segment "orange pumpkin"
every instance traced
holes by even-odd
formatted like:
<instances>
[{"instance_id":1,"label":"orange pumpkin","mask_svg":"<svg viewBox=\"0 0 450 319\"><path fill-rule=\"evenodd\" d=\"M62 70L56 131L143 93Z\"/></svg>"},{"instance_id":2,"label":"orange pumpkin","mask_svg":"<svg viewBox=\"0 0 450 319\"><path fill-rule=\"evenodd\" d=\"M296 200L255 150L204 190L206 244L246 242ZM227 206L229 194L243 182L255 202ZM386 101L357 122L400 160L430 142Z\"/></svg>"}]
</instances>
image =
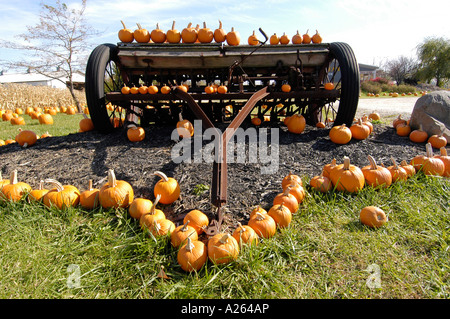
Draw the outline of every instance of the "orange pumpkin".
<instances>
[{"instance_id":1,"label":"orange pumpkin","mask_svg":"<svg viewBox=\"0 0 450 319\"><path fill-rule=\"evenodd\" d=\"M275 32L269 39L269 43L272 45L278 45L279 43L279 38L276 34Z\"/></svg>"},{"instance_id":2,"label":"orange pumpkin","mask_svg":"<svg viewBox=\"0 0 450 319\"><path fill-rule=\"evenodd\" d=\"M150 34L151 40L155 43L164 43L166 40L166 33L162 30L159 28L159 24L157 22L156 27Z\"/></svg>"},{"instance_id":3,"label":"orange pumpkin","mask_svg":"<svg viewBox=\"0 0 450 319\"><path fill-rule=\"evenodd\" d=\"M428 137L428 133L423 130L423 128L422 124L420 124L418 129L412 130L409 136L409 138L412 142L419 143L423 143L427 141Z\"/></svg>"},{"instance_id":4,"label":"orange pumpkin","mask_svg":"<svg viewBox=\"0 0 450 319\"><path fill-rule=\"evenodd\" d=\"M93 182L91 178L88 182L88 189L80 193L80 206L81 206L86 209L91 210L96 208L99 207L99 189L93 187Z\"/></svg>"},{"instance_id":5,"label":"orange pumpkin","mask_svg":"<svg viewBox=\"0 0 450 319\"><path fill-rule=\"evenodd\" d=\"M135 198L128 208L128 211L131 217L138 220L142 217L142 215L149 213L152 209L153 203L151 200L144 198Z\"/></svg>"},{"instance_id":6,"label":"orange pumpkin","mask_svg":"<svg viewBox=\"0 0 450 319\"><path fill-rule=\"evenodd\" d=\"M180 194L180 187L178 183L175 179L171 177L167 177L164 173L156 170L153 174L161 178L154 186L154 194L156 198L159 194L161 196L160 203L165 204L170 204L174 202L179 198Z\"/></svg>"},{"instance_id":7,"label":"orange pumpkin","mask_svg":"<svg viewBox=\"0 0 450 319\"><path fill-rule=\"evenodd\" d=\"M445 168L445 164L440 158L434 157L433 152L433 148L431 144L432 143L427 143L426 146L426 151L427 157L424 161L422 167L422 171L423 171L425 175L430 175L441 176L444 174Z\"/></svg>"},{"instance_id":8,"label":"orange pumpkin","mask_svg":"<svg viewBox=\"0 0 450 319\"><path fill-rule=\"evenodd\" d=\"M202 241L192 240L188 237L187 241L180 249L177 254L177 260L180 266L183 270L188 272L197 271L201 269L206 262L208 258L208 251L207 247Z\"/></svg>"},{"instance_id":9,"label":"orange pumpkin","mask_svg":"<svg viewBox=\"0 0 450 319\"><path fill-rule=\"evenodd\" d=\"M429 137L427 141L427 142L431 144L433 148L440 149L441 147L445 147L447 144L447 139L443 136L443 132L439 133L441 134L434 134Z\"/></svg>"},{"instance_id":10,"label":"orange pumpkin","mask_svg":"<svg viewBox=\"0 0 450 319\"><path fill-rule=\"evenodd\" d=\"M43 202L45 206L50 207L54 206L58 208L58 209L62 209L75 206L79 204L80 198L80 192L75 186L71 185L63 185L57 181L53 179L45 179L44 182L53 185L54 188L50 190L45 194L43 198Z\"/></svg>"},{"instance_id":11,"label":"orange pumpkin","mask_svg":"<svg viewBox=\"0 0 450 319\"><path fill-rule=\"evenodd\" d=\"M208 240L207 247L208 256L211 261L215 264L224 264L229 263L237 259L239 252L239 245L234 237L227 233L220 233L215 235Z\"/></svg>"},{"instance_id":12,"label":"orange pumpkin","mask_svg":"<svg viewBox=\"0 0 450 319\"><path fill-rule=\"evenodd\" d=\"M175 21L173 21L172 28L166 32L166 37L168 42L173 44L174 43L179 43L181 40L181 33L177 30L175 28Z\"/></svg>"},{"instance_id":13,"label":"orange pumpkin","mask_svg":"<svg viewBox=\"0 0 450 319\"><path fill-rule=\"evenodd\" d=\"M308 34L309 28L303 36L302 35L303 40L302 42L303 44L307 44L311 43L312 40L310 35Z\"/></svg>"},{"instance_id":14,"label":"orange pumpkin","mask_svg":"<svg viewBox=\"0 0 450 319\"><path fill-rule=\"evenodd\" d=\"M369 158L370 165L361 168L367 184L373 187L385 187L383 188L389 187L392 183L392 176L389 170L382 166L377 165L376 161L372 156L368 155L368 160Z\"/></svg>"},{"instance_id":15,"label":"orange pumpkin","mask_svg":"<svg viewBox=\"0 0 450 319\"><path fill-rule=\"evenodd\" d=\"M17 175L17 170L13 170L10 175L9 183L2 182L3 186L1 190L0 198L12 201L12 202L16 202L22 199L25 195L29 193L32 189L30 185L24 182L19 182Z\"/></svg>"},{"instance_id":16,"label":"orange pumpkin","mask_svg":"<svg viewBox=\"0 0 450 319\"><path fill-rule=\"evenodd\" d=\"M259 238L254 229L247 225L243 225L239 223L238 222L238 226L234 231L232 235L235 238L239 245L243 245L245 244L250 246L254 245L258 245L259 241Z\"/></svg>"},{"instance_id":17,"label":"orange pumpkin","mask_svg":"<svg viewBox=\"0 0 450 319\"><path fill-rule=\"evenodd\" d=\"M444 172L442 176L446 177L450 177L450 156L447 155L447 151L445 147L441 147L440 149L440 153L439 155L435 155L434 157L440 159L444 164Z\"/></svg>"},{"instance_id":18,"label":"orange pumpkin","mask_svg":"<svg viewBox=\"0 0 450 319\"><path fill-rule=\"evenodd\" d=\"M288 227L291 222L292 218L292 214L288 207L287 207L283 203L272 206L269 210L268 215L272 217L275 222L277 226L277 227L282 228Z\"/></svg>"},{"instance_id":19,"label":"orange pumpkin","mask_svg":"<svg viewBox=\"0 0 450 319\"><path fill-rule=\"evenodd\" d=\"M154 223L154 222L159 220L166 219L164 212L161 210L156 208L159 201L161 197L159 194L151 206L150 210L147 210L147 203L144 204L144 208L145 210L136 213L134 216L138 217L140 213L139 221L141 228L146 229L150 229Z\"/></svg>"},{"instance_id":20,"label":"orange pumpkin","mask_svg":"<svg viewBox=\"0 0 450 319\"><path fill-rule=\"evenodd\" d=\"M408 175L406 171L402 167L398 165L395 159L391 156L391 161L394 164L386 168L390 171L392 177L392 181L393 183L399 181L405 181L408 179Z\"/></svg>"},{"instance_id":21,"label":"orange pumpkin","mask_svg":"<svg viewBox=\"0 0 450 319\"><path fill-rule=\"evenodd\" d=\"M121 180L117 180L113 169L109 169L107 177L108 181L100 188L99 195L99 201L101 206L106 209L113 208L120 208L118 207L126 208L131 204L134 199L134 192L132 186L128 182Z\"/></svg>"},{"instance_id":22,"label":"orange pumpkin","mask_svg":"<svg viewBox=\"0 0 450 319\"><path fill-rule=\"evenodd\" d=\"M368 226L375 228L383 226L387 221L387 217L384 211L378 207L374 206L367 206L360 210L360 222Z\"/></svg>"},{"instance_id":23,"label":"orange pumpkin","mask_svg":"<svg viewBox=\"0 0 450 319\"><path fill-rule=\"evenodd\" d=\"M256 35L254 29L252 35L251 34L248 38L248 44L251 45L258 45L259 43L259 41Z\"/></svg>"},{"instance_id":24,"label":"orange pumpkin","mask_svg":"<svg viewBox=\"0 0 450 319\"><path fill-rule=\"evenodd\" d=\"M323 170L320 175L313 176L310 180L309 185L313 188L323 193L325 193L331 190L333 186L331 180L327 177L323 175Z\"/></svg>"},{"instance_id":25,"label":"orange pumpkin","mask_svg":"<svg viewBox=\"0 0 450 319\"><path fill-rule=\"evenodd\" d=\"M231 46L235 46L239 45L240 41L240 36L239 32L234 30L234 27L232 27L230 32L228 32L226 36L226 40L227 44Z\"/></svg>"},{"instance_id":26,"label":"orange pumpkin","mask_svg":"<svg viewBox=\"0 0 450 319\"><path fill-rule=\"evenodd\" d=\"M364 175L360 168L354 165L350 164L350 159L346 155L344 158L344 163L339 165L332 169L330 174L330 178L336 190L341 191L346 191L352 193L360 191L364 187L365 181Z\"/></svg>"},{"instance_id":27,"label":"orange pumpkin","mask_svg":"<svg viewBox=\"0 0 450 319\"><path fill-rule=\"evenodd\" d=\"M188 238L194 241L198 240L198 235L195 229L191 226L189 226L190 220L187 220L184 224L177 227L172 231L171 236L171 243L173 247L177 248L185 244L188 239Z\"/></svg>"},{"instance_id":28,"label":"orange pumpkin","mask_svg":"<svg viewBox=\"0 0 450 319\"><path fill-rule=\"evenodd\" d=\"M250 218L249 222L248 223L249 226L254 229L258 236L265 238L269 238L274 236L276 232L276 223L275 221L270 215L266 214L256 213L254 217Z\"/></svg>"},{"instance_id":29,"label":"orange pumpkin","mask_svg":"<svg viewBox=\"0 0 450 319\"><path fill-rule=\"evenodd\" d=\"M287 124L288 131L292 133L299 134L303 132L305 128L306 124L306 121L303 115L295 114L291 116Z\"/></svg>"},{"instance_id":30,"label":"orange pumpkin","mask_svg":"<svg viewBox=\"0 0 450 319\"><path fill-rule=\"evenodd\" d=\"M123 29L119 30L118 35L118 37L120 41L125 43L129 43L133 42L134 38L133 31L130 29L126 28L126 27L123 21L121 19L121 23L123 27Z\"/></svg>"},{"instance_id":31,"label":"orange pumpkin","mask_svg":"<svg viewBox=\"0 0 450 319\"><path fill-rule=\"evenodd\" d=\"M195 229L198 235L202 234L207 226L209 225L209 220L207 216L202 212L199 210L196 209L192 210L186 214L183 220L183 223L189 222L191 227Z\"/></svg>"},{"instance_id":32,"label":"orange pumpkin","mask_svg":"<svg viewBox=\"0 0 450 319\"><path fill-rule=\"evenodd\" d=\"M282 204L288 208L291 212L293 215L297 212L299 205L297 198L292 194L290 192L292 186L288 186L285 191L276 195L273 201L273 205Z\"/></svg>"},{"instance_id":33,"label":"orange pumpkin","mask_svg":"<svg viewBox=\"0 0 450 319\"><path fill-rule=\"evenodd\" d=\"M295 44L302 44L303 39L301 35L300 36L298 29L297 32L292 38L292 43Z\"/></svg>"},{"instance_id":34,"label":"orange pumpkin","mask_svg":"<svg viewBox=\"0 0 450 319\"><path fill-rule=\"evenodd\" d=\"M344 124L340 125L337 125L330 129L329 136L331 141L336 144L347 144L352 138L352 133L350 129Z\"/></svg>"},{"instance_id":35,"label":"orange pumpkin","mask_svg":"<svg viewBox=\"0 0 450 319\"><path fill-rule=\"evenodd\" d=\"M363 140L369 137L370 133L370 128L366 125L363 124L361 119L359 119L357 123L353 124L350 126L350 130L352 135L352 138L359 140Z\"/></svg>"},{"instance_id":36,"label":"orange pumpkin","mask_svg":"<svg viewBox=\"0 0 450 319\"><path fill-rule=\"evenodd\" d=\"M316 32L311 38L311 41L314 43L319 44L317 43L322 43L322 38L317 29Z\"/></svg>"},{"instance_id":37,"label":"orange pumpkin","mask_svg":"<svg viewBox=\"0 0 450 319\"><path fill-rule=\"evenodd\" d=\"M94 125L91 119L89 118L83 118L79 123L80 131L82 132L86 132L94 130Z\"/></svg>"},{"instance_id":38,"label":"orange pumpkin","mask_svg":"<svg viewBox=\"0 0 450 319\"><path fill-rule=\"evenodd\" d=\"M220 43L226 41L226 37L227 33L225 31L222 27L222 23L219 19L219 26L214 32L214 38L215 42Z\"/></svg>"},{"instance_id":39,"label":"orange pumpkin","mask_svg":"<svg viewBox=\"0 0 450 319\"><path fill-rule=\"evenodd\" d=\"M289 44L290 40L289 36L285 35L287 34L285 33L284 32L282 36L280 36L279 41L280 44L285 45Z\"/></svg>"},{"instance_id":40,"label":"orange pumpkin","mask_svg":"<svg viewBox=\"0 0 450 319\"><path fill-rule=\"evenodd\" d=\"M128 129L127 130L127 136L129 141L134 142L139 142L145 139L145 131L142 127L138 127L135 125L130 125Z\"/></svg>"},{"instance_id":41,"label":"orange pumpkin","mask_svg":"<svg viewBox=\"0 0 450 319\"><path fill-rule=\"evenodd\" d=\"M138 29L135 30L133 34L135 40L139 43L147 43L149 42L151 38L150 34L147 29L143 28L142 27L139 23L137 23Z\"/></svg>"},{"instance_id":42,"label":"orange pumpkin","mask_svg":"<svg viewBox=\"0 0 450 319\"><path fill-rule=\"evenodd\" d=\"M18 144L24 147L26 147L31 146L35 144L38 138L35 132L34 132L30 130L21 130L21 128L19 134L16 135L15 139Z\"/></svg>"},{"instance_id":43,"label":"orange pumpkin","mask_svg":"<svg viewBox=\"0 0 450 319\"><path fill-rule=\"evenodd\" d=\"M32 189L28 195L28 200L31 202L41 202L44 196L49 190L44 188L44 180L41 180L39 183L38 189Z\"/></svg>"},{"instance_id":44,"label":"orange pumpkin","mask_svg":"<svg viewBox=\"0 0 450 319\"><path fill-rule=\"evenodd\" d=\"M180 137L183 138L189 138L193 136L194 134L194 128L192 124L189 120L185 119L183 119L182 114L180 111L179 116L179 120L176 125L177 131Z\"/></svg>"},{"instance_id":45,"label":"orange pumpkin","mask_svg":"<svg viewBox=\"0 0 450 319\"><path fill-rule=\"evenodd\" d=\"M192 23L189 23L187 27L182 30L181 34L181 38L183 43L195 43L197 39L198 35L196 29L192 27Z\"/></svg>"},{"instance_id":46,"label":"orange pumpkin","mask_svg":"<svg viewBox=\"0 0 450 319\"><path fill-rule=\"evenodd\" d=\"M211 43L214 37L214 33L211 29L206 26L206 22L203 22L203 28L199 29L198 34L198 39L200 43Z\"/></svg>"}]
</instances>

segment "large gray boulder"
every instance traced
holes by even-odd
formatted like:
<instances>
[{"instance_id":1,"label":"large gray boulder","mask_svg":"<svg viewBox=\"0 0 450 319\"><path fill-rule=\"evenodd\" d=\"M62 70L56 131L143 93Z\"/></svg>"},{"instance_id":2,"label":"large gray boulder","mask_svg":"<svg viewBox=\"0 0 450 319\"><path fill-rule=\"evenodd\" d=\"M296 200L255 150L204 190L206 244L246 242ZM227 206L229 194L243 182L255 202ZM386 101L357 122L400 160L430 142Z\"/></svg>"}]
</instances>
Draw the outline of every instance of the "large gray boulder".
<instances>
[{"instance_id":1,"label":"large gray boulder","mask_svg":"<svg viewBox=\"0 0 450 319\"><path fill-rule=\"evenodd\" d=\"M419 125L422 124L423 130L427 132L429 136L436 134L438 135L442 132L450 144L450 91L434 91L419 98L416 102L410 118L410 125L413 130L419 128Z\"/></svg>"}]
</instances>

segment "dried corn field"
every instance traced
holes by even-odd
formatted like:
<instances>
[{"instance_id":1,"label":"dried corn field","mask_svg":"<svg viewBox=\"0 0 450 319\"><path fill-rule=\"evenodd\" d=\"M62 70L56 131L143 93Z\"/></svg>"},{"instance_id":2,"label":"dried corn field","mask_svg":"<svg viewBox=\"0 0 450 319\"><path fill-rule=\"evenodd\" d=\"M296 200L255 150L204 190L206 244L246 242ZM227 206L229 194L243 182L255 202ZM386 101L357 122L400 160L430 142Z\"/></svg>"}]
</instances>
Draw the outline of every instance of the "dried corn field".
<instances>
[{"instance_id":1,"label":"dried corn field","mask_svg":"<svg viewBox=\"0 0 450 319\"><path fill-rule=\"evenodd\" d=\"M5 110L9 109L13 110L16 108L20 108L24 109L28 106L45 108L46 107L54 107L69 106L74 104L71 96L69 90L54 88L43 86L34 86L26 84L0 84L0 109ZM74 91L82 105L86 105L84 91Z\"/></svg>"}]
</instances>

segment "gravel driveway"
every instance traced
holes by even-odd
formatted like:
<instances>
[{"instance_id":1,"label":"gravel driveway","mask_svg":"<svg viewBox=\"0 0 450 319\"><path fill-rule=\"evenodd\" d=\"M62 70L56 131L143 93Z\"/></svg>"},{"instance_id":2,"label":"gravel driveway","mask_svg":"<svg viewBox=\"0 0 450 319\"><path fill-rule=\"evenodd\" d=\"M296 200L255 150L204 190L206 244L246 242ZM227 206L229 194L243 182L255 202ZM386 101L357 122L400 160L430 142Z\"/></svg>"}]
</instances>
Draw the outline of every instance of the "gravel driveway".
<instances>
[{"instance_id":1,"label":"gravel driveway","mask_svg":"<svg viewBox=\"0 0 450 319\"><path fill-rule=\"evenodd\" d=\"M409 118L416 102L419 97L408 97L386 98L376 98L376 97L360 99L358 105L356 117L366 114L367 115L373 111L377 111L380 115L385 117L402 114L402 118Z\"/></svg>"}]
</instances>

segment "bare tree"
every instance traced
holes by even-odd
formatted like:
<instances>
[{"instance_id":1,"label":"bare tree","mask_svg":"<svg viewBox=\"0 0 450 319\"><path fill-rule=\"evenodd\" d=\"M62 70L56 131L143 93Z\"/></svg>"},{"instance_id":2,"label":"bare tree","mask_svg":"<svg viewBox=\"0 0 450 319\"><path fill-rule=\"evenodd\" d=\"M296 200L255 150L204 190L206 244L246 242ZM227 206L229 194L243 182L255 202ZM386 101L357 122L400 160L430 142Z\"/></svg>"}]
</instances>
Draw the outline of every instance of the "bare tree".
<instances>
[{"instance_id":1,"label":"bare tree","mask_svg":"<svg viewBox=\"0 0 450 319\"><path fill-rule=\"evenodd\" d=\"M24 44L18 42L2 41L2 45L8 48L29 51L30 57L24 60L9 62L8 66L14 68L24 68L63 82L67 86L78 109L81 113L81 106L74 92L73 79L74 72L84 73L86 55L89 45L87 40L90 37L98 34L98 32L92 29L87 23L84 16L86 5L86 0L81 0L81 4L80 9L71 9L64 3L58 0L54 6L41 3L41 11L39 15L40 20L38 24L34 26L27 26L27 33L15 36L28 43ZM68 78L67 83L62 77Z\"/></svg>"},{"instance_id":2,"label":"bare tree","mask_svg":"<svg viewBox=\"0 0 450 319\"><path fill-rule=\"evenodd\" d=\"M391 78L396 81L398 85L402 83L407 79L413 77L416 71L417 67L417 63L414 59L403 56L400 56L399 58L392 60L387 61L385 65L386 71Z\"/></svg>"}]
</instances>

